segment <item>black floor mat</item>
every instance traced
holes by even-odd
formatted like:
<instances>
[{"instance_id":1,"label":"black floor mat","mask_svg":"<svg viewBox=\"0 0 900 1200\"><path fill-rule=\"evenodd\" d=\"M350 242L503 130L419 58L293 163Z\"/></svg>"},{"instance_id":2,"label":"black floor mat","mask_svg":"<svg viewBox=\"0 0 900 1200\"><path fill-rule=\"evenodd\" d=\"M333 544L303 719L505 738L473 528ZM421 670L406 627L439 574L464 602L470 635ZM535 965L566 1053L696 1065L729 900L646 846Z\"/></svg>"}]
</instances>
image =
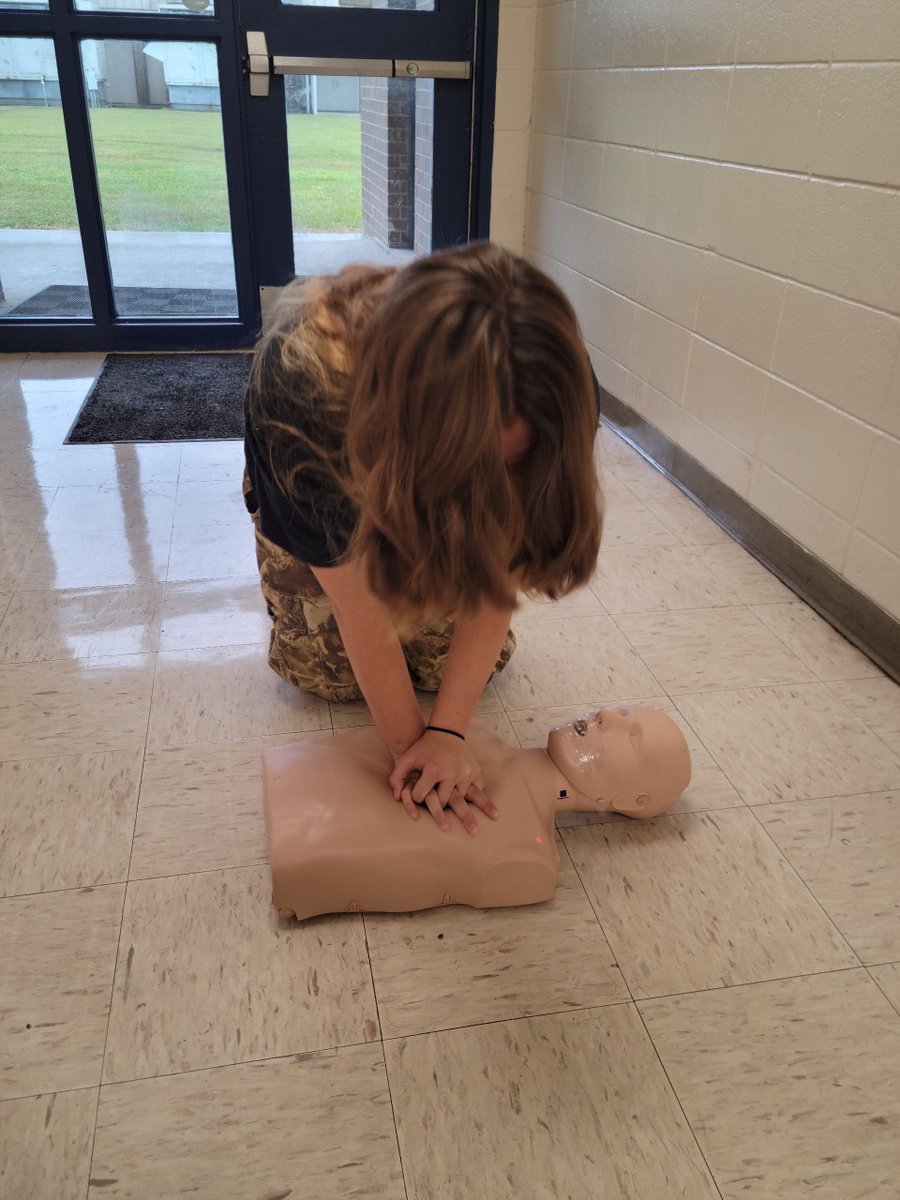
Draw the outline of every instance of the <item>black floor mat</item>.
<instances>
[{"instance_id":1,"label":"black floor mat","mask_svg":"<svg viewBox=\"0 0 900 1200\"><path fill-rule=\"evenodd\" d=\"M116 287L115 292L116 311L120 317L237 316L236 292L228 289L184 288ZM91 306L87 287L71 285L52 285L14 307L6 316L91 318Z\"/></svg>"},{"instance_id":2,"label":"black floor mat","mask_svg":"<svg viewBox=\"0 0 900 1200\"><path fill-rule=\"evenodd\" d=\"M109 354L99 376L88 395L65 441L71 444L122 442L239 439L243 437L243 400L252 357L249 353L222 353Z\"/></svg>"}]
</instances>

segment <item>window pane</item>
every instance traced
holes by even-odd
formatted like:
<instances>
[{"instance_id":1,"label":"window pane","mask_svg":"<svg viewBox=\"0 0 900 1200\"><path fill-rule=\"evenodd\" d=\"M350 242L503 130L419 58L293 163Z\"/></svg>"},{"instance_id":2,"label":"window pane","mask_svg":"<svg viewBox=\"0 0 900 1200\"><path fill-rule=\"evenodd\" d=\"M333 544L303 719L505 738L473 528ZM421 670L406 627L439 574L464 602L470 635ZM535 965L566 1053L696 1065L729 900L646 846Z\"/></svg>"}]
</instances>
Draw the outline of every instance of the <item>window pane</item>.
<instances>
[{"instance_id":1,"label":"window pane","mask_svg":"<svg viewBox=\"0 0 900 1200\"><path fill-rule=\"evenodd\" d=\"M345 263L355 261L405 262L431 250L431 213L433 80L310 76L285 77L296 274L303 275L330 273Z\"/></svg>"},{"instance_id":2,"label":"window pane","mask_svg":"<svg viewBox=\"0 0 900 1200\"><path fill-rule=\"evenodd\" d=\"M81 44L82 65L117 311L120 316L232 316L237 314L234 263L226 182L216 46L207 42L87 40Z\"/></svg>"},{"instance_id":3,"label":"window pane","mask_svg":"<svg viewBox=\"0 0 900 1200\"><path fill-rule=\"evenodd\" d=\"M0 38L0 202L0 315L21 318L64 317L91 317L91 308L74 199L53 44L49 38Z\"/></svg>"},{"instance_id":4,"label":"window pane","mask_svg":"<svg viewBox=\"0 0 900 1200\"><path fill-rule=\"evenodd\" d=\"M75 9L81 11L123 12L168 15L214 15L214 0L75 0Z\"/></svg>"}]
</instances>

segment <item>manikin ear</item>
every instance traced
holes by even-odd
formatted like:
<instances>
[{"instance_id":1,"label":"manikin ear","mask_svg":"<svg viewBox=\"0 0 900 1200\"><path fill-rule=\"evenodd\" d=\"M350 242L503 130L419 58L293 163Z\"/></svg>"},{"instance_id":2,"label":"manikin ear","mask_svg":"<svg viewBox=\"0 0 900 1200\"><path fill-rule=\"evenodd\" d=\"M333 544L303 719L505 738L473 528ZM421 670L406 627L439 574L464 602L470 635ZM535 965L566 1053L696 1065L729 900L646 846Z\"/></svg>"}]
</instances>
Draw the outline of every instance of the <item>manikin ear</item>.
<instances>
[{"instance_id":1,"label":"manikin ear","mask_svg":"<svg viewBox=\"0 0 900 1200\"><path fill-rule=\"evenodd\" d=\"M643 811L651 804L652 796L648 793L639 793L630 803L622 801L615 797L611 802L612 811L623 812L629 815L641 816Z\"/></svg>"}]
</instances>

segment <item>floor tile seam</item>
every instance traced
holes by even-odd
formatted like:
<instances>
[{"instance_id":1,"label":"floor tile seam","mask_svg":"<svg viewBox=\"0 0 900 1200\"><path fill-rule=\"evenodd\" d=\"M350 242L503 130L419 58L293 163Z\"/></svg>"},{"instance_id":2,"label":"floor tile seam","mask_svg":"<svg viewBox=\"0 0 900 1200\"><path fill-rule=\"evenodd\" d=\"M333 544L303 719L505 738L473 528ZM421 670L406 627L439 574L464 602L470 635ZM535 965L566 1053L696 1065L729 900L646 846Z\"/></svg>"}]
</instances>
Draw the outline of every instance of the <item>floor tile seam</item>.
<instances>
[{"instance_id":1,"label":"floor tile seam","mask_svg":"<svg viewBox=\"0 0 900 1200\"><path fill-rule=\"evenodd\" d=\"M690 1132L697 1150L703 1162L713 1187L720 1200L724 1200L723 1196L714 1172L700 1142L699 1136L688 1116L681 1098L670 1075L659 1048L656 1043L649 1028L639 1005L635 1004L637 1014L669 1087L672 1096L677 1104L687 1128Z\"/></svg>"},{"instance_id":2,"label":"floor tile seam","mask_svg":"<svg viewBox=\"0 0 900 1200\"><path fill-rule=\"evenodd\" d=\"M663 689L662 693L667 696L685 720L690 724L686 715L678 704L678 700L698 696L714 697L725 693L738 694L745 692L769 690L778 687L801 688L824 686L829 692L833 700L843 708L845 713L844 720L857 726L871 734L884 744L900 769L900 758L891 743L861 717L857 716L846 701L842 700L828 685L839 682L867 682L875 677L865 676L855 680L825 680L818 678L789 682L759 684L748 687L709 689L687 692L670 692ZM722 767L725 776L743 798L743 793L730 779ZM828 799L829 795L815 797L806 797L803 799ZM853 793L853 795L861 795L869 793ZM718 762L712 754L713 759L718 766ZM768 803L781 803L777 801Z\"/></svg>"},{"instance_id":3,"label":"floor tile seam","mask_svg":"<svg viewBox=\"0 0 900 1200\"><path fill-rule=\"evenodd\" d=\"M665 1000L682 999L694 996L704 996L732 991L741 988L750 988L763 987L775 983L795 981L851 972L867 971L867 967L861 963L827 968L816 971L803 971L795 974L720 984L710 987L690 989L685 991L661 993L657 995L636 997L635 1003L638 1008Z\"/></svg>"},{"instance_id":4,"label":"floor tile seam","mask_svg":"<svg viewBox=\"0 0 900 1200\"><path fill-rule=\"evenodd\" d=\"M590 907L598 926L607 946L615 961L615 967L632 1003L635 999L633 991L620 964L620 956L614 948L601 919L592 895L585 883L563 835L563 831L557 830L559 837L559 842L568 859Z\"/></svg>"},{"instance_id":5,"label":"floor tile seam","mask_svg":"<svg viewBox=\"0 0 900 1200\"><path fill-rule=\"evenodd\" d=\"M893 1000L879 980L875 978L869 966L865 967L869 977L890 1006L897 1014L900 1019L900 1000ZM894 964L877 964L880 965L896 965Z\"/></svg>"},{"instance_id":6,"label":"floor tile seam","mask_svg":"<svg viewBox=\"0 0 900 1200\"><path fill-rule=\"evenodd\" d=\"M696 605L681 607L672 605L660 608L629 609L605 609L606 613L613 618L620 616L666 616L670 614L703 613L720 610L727 610L750 609L749 605L730 602L714 603L706 605Z\"/></svg>"},{"instance_id":7,"label":"floor tile seam","mask_svg":"<svg viewBox=\"0 0 900 1200\"><path fill-rule=\"evenodd\" d=\"M213 747L226 744L233 745L236 739L231 738L224 738L214 741L209 740L192 742L160 743L161 744L147 742L147 751L154 754L161 751L176 750L188 750L200 746ZM273 737L301 737L306 734L312 734L326 732L330 729L334 732L333 725L326 724L301 729L287 730ZM237 739L238 743L244 740L249 741L254 739ZM181 653L179 652L159 652L163 653ZM250 643L255 646L258 643ZM222 649L229 649L227 646Z\"/></svg>"},{"instance_id":8,"label":"floor tile seam","mask_svg":"<svg viewBox=\"0 0 900 1200\"><path fill-rule=\"evenodd\" d=\"M814 662L808 661L799 648L795 649L789 645L785 637L779 633L754 613L754 615L784 647L787 651L797 658L824 683L830 681L817 668ZM818 616L815 609L809 604L795 596L793 600L781 602L787 604L800 604L807 610ZM874 676L854 676L844 677L831 677L831 681L840 682L858 678L870 678ZM855 649L849 641L840 634L833 630L842 642ZM751 612L756 608L773 607L775 605L747 605Z\"/></svg>"},{"instance_id":9,"label":"floor tile seam","mask_svg":"<svg viewBox=\"0 0 900 1200\"><path fill-rule=\"evenodd\" d=\"M836 923L793 862L787 853L779 845L768 828L759 818L758 814L748 805L752 818L771 844L778 856L785 861L796 878L808 894L825 919L833 929L843 944L856 960L859 966L866 967L859 955L846 936Z\"/></svg>"},{"instance_id":10,"label":"floor tile seam","mask_svg":"<svg viewBox=\"0 0 900 1200\"><path fill-rule=\"evenodd\" d=\"M406 1180L406 1175L401 1146L397 1114L386 1056L383 1026L371 950L369 942L369 934L366 922L366 913L361 913L361 918L372 987L375 1004L379 1035L379 1042L393 1125L395 1133L395 1142L397 1149L397 1153L406 1200L409 1200L409 1190Z\"/></svg>"},{"instance_id":11,"label":"floor tile seam","mask_svg":"<svg viewBox=\"0 0 900 1200\"><path fill-rule=\"evenodd\" d=\"M116 985L128 900L128 882L126 881L123 891L119 930L116 949L113 958L113 966L107 1010L107 1018L103 1049L99 1062L99 1084L94 1116L94 1126L92 1132L87 1187L84 1200L89 1200L90 1182L93 1177L93 1167L104 1071L106 1065ZM147 740L149 732L159 659L158 651L154 657L153 671L144 737L144 743L139 774L126 875L130 877L130 870L134 847L134 838L140 811L140 800L147 754Z\"/></svg>"},{"instance_id":12,"label":"floor tile seam","mask_svg":"<svg viewBox=\"0 0 900 1200\"><path fill-rule=\"evenodd\" d=\"M858 800L864 797L900 794L900 782L897 787L873 790L865 790L849 793L835 793L831 792L824 796L798 797L793 799L756 803L745 802L747 807L752 810L758 810L762 812L789 805L810 805L835 800Z\"/></svg>"},{"instance_id":13,"label":"floor tile seam","mask_svg":"<svg viewBox=\"0 0 900 1200\"><path fill-rule=\"evenodd\" d=\"M339 1051L363 1047L381 1047L383 1043L380 1039L342 1042L309 1050L295 1050L288 1053L244 1060L190 1067L184 1070L169 1070L150 1075L142 1075L121 1079L108 1080L101 1077L98 1087L101 1094L117 1088L139 1084L149 1084L159 1080L180 1078L221 1071L229 1071L246 1067L264 1065L270 1063L284 1063L294 1059L308 1059L323 1055L331 1055Z\"/></svg>"},{"instance_id":14,"label":"floor tile seam","mask_svg":"<svg viewBox=\"0 0 900 1200\"><path fill-rule=\"evenodd\" d=\"M464 1022L458 1025L442 1026L424 1030L386 1035L383 1039L384 1046L394 1043L431 1037L438 1034L449 1033L457 1033L532 1020L542 1020L546 1018L596 1013L615 1007L634 1006L636 1002L633 998L623 997L598 1004L570 1007L511 1016Z\"/></svg>"},{"instance_id":15,"label":"floor tile seam","mask_svg":"<svg viewBox=\"0 0 900 1200\"><path fill-rule=\"evenodd\" d=\"M101 1087L100 1082L96 1083L64 1088L46 1088L37 1092L28 1092L14 1096L0 1097L0 1110L4 1105L17 1103L26 1100L36 1100L45 1097L91 1092Z\"/></svg>"},{"instance_id":16,"label":"floor tile seam","mask_svg":"<svg viewBox=\"0 0 900 1200\"><path fill-rule=\"evenodd\" d=\"M735 792L739 798L743 807L749 807L749 803L742 790L722 765L711 746L707 744L702 735L677 702L677 698L666 692L665 693L670 703L697 739L700 745L709 756L712 763L729 785ZM725 811L722 809L696 810L699 811ZM737 806L728 806L732 808Z\"/></svg>"}]
</instances>

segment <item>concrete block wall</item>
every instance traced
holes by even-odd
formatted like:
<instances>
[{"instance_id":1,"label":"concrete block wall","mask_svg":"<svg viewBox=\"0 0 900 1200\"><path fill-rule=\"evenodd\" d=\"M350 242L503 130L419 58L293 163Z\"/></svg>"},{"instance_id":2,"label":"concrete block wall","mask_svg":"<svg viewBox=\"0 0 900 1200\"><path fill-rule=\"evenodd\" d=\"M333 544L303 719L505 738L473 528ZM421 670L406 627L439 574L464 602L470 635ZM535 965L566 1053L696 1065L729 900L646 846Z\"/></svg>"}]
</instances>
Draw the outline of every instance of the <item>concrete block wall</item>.
<instances>
[{"instance_id":1,"label":"concrete block wall","mask_svg":"<svg viewBox=\"0 0 900 1200\"><path fill-rule=\"evenodd\" d=\"M575 301L601 384L674 440L783 530L894 616L900 616L900 5L896 0L764 0L541 0L537 8L505 8L523 46L532 20L536 33L525 252L559 281ZM509 74L528 70L504 61L502 44L498 113L518 111ZM514 206L501 170L497 226L506 232ZM514 157L512 141L498 119L497 161Z\"/></svg>"},{"instance_id":2,"label":"concrete block wall","mask_svg":"<svg viewBox=\"0 0 900 1200\"><path fill-rule=\"evenodd\" d=\"M524 244L527 176L528 172L536 38L538 17L538 0L500 0L499 38L492 181L490 237L517 253L522 253Z\"/></svg>"}]
</instances>

